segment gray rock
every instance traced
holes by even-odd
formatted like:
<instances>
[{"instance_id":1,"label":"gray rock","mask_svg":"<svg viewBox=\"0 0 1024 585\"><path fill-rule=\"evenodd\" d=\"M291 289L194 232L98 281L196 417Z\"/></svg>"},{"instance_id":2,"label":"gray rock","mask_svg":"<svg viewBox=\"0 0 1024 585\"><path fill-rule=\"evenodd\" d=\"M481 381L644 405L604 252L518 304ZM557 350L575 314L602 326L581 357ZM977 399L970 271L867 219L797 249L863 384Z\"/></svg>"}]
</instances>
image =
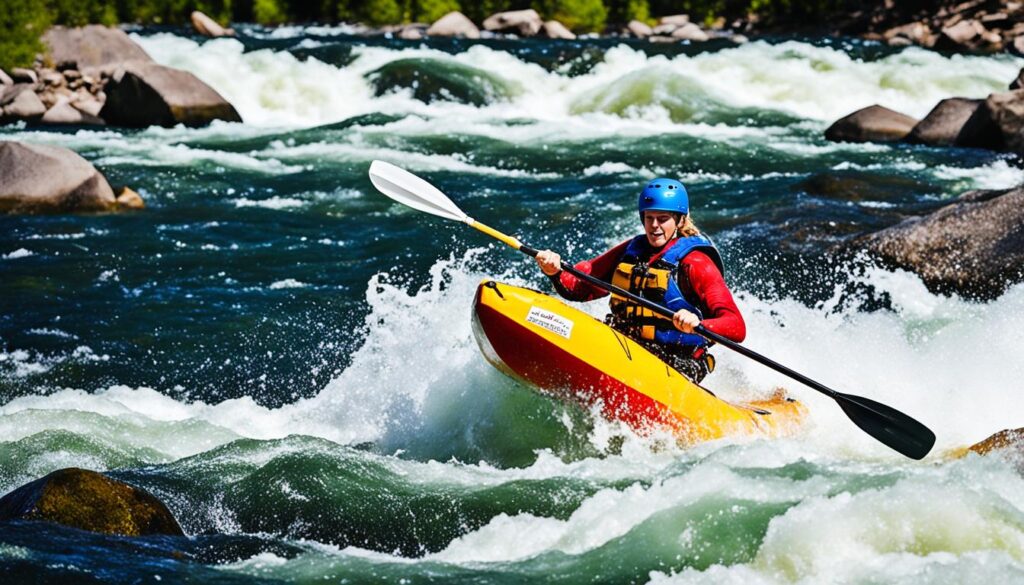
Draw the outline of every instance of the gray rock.
<instances>
[{"instance_id":1,"label":"gray rock","mask_svg":"<svg viewBox=\"0 0 1024 585\"><path fill-rule=\"evenodd\" d=\"M470 19L458 11L453 11L445 15L436 21L427 29L426 34L430 36L457 37L463 37L471 39L476 39L480 38L480 31Z\"/></svg>"},{"instance_id":2,"label":"gray rock","mask_svg":"<svg viewBox=\"0 0 1024 585\"><path fill-rule=\"evenodd\" d=\"M104 120L96 116L84 112L74 107L68 99L64 98L59 100L55 105L48 109L39 122L43 124L62 125L105 125Z\"/></svg>"},{"instance_id":3,"label":"gray rock","mask_svg":"<svg viewBox=\"0 0 1024 585\"><path fill-rule=\"evenodd\" d=\"M415 26L406 26L401 29L398 36L402 39L407 40L420 40L424 38L424 33L425 29L423 27Z\"/></svg>"},{"instance_id":4,"label":"gray rock","mask_svg":"<svg viewBox=\"0 0 1024 585\"><path fill-rule=\"evenodd\" d=\"M917 123L905 139L907 142L934 145L959 145L958 138L965 125L984 101L979 99L950 98L941 101L934 107L924 119Z\"/></svg>"},{"instance_id":5,"label":"gray rock","mask_svg":"<svg viewBox=\"0 0 1024 585\"><path fill-rule=\"evenodd\" d=\"M569 40L576 39L576 35L573 33L560 22L556 20L551 20L544 23L541 31L543 36L550 39L562 39Z\"/></svg>"},{"instance_id":6,"label":"gray rock","mask_svg":"<svg viewBox=\"0 0 1024 585\"><path fill-rule=\"evenodd\" d=\"M964 19L951 26L943 28L934 44L934 49L956 51L984 49L989 50L1000 50L1002 46L1002 39L999 34L988 30L980 21L973 19Z\"/></svg>"},{"instance_id":7,"label":"gray rock","mask_svg":"<svg viewBox=\"0 0 1024 585\"><path fill-rule=\"evenodd\" d=\"M75 95L71 103L71 105L80 111L90 116L99 118L99 115L102 109L103 103L98 99L87 92L79 91Z\"/></svg>"},{"instance_id":8,"label":"gray rock","mask_svg":"<svg viewBox=\"0 0 1024 585\"><path fill-rule=\"evenodd\" d=\"M679 25L673 24L659 24L652 28L652 35L659 36L669 36L677 29Z\"/></svg>"},{"instance_id":9,"label":"gray rock","mask_svg":"<svg viewBox=\"0 0 1024 585\"><path fill-rule=\"evenodd\" d=\"M674 15L664 16L659 19L659 25L673 25L677 27L686 25L690 23L689 15L684 14Z\"/></svg>"},{"instance_id":10,"label":"gray rock","mask_svg":"<svg viewBox=\"0 0 1024 585\"><path fill-rule=\"evenodd\" d=\"M117 70L105 87L106 99L100 115L108 124L129 127L142 127L157 125L170 127L180 123L189 126L201 126L217 119L232 122L242 122L234 107L217 92L190 73L149 62L133 62Z\"/></svg>"},{"instance_id":11,"label":"gray rock","mask_svg":"<svg viewBox=\"0 0 1024 585\"><path fill-rule=\"evenodd\" d=\"M78 69L84 73L97 75L101 72L110 72L126 61L153 61L142 48L131 40L125 32L115 28L110 28L99 25L90 25L82 28L53 27L44 34L42 39L48 48L51 59L56 63L76 63Z\"/></svg>"},{"instance_id":12,"label":"gray rock","mask_svg":"<svg viewBox=\"0 0 1024 585\"><path fill-rule=\"evenodd\" d=\"M46 112L46 106L35 93L33 84L22 84L9 85L0 99L3 108L0 122L5 123L21 120L33 122L39 119Z\"/></svg>"},{"instance_id":13,"label":"gray rock","mask_svg":"<svg viewBox=\"0 0 1024 585\"><path fill-rule=\"evenodd\" d=\"M7 141L0 141L0 213L49 213L111 211L117 209L117 203L109 183L90 163L74 152L62 147L38 145Z\"/></svg>"},{"instance_id":14,"label":"gray rock","mask_svg":"<svg viewBox=\"0 0 1024 585\"><path fill-rule=\"evenodd\" d=\"M162 535L185 536L180 526L166 506L149 492L89 470L68 468L56 471L44 477L17 488L0 499L0 521L19 520L53 522L87 531L128 536Z\"/></svg>"},{"instance_id":15,"label":"gray rock","mask_svg":"<svg viewBox=\"0 0 1024 585\"><path fill-rule=\"evenodd\" d=\"M0 68L0 86L4 86L13 85L14 83L13 79L9 75Z\"/></svg>"},{"instance_id":16,"label":"gray rock","mask_svg":"<svg viewBox=\"0 0 1024 585\"><path fill-rule=\"evenodd\" d=\"M495 13L483 21L483 29L494 32L510 32L523 37L531 37L537 35L543 25L543 21L535 9L527 9Z\"/></svg>"},{"instance_id":17,"label":"gray rock","mask_svg":"<svg viewBox=\"0 0 1024 585\"><path fill-rule=\"evenodd\" d=\"M693 23L689 23L681 26L674 31L671 36L678 40L686 40L698 42L708 41L709 37L700 27Z\"/></svg>"},{"instance_id":18,"label":"gray rock","mask_svg":"<svg viewBox=\"0 0 1024 585\"><path fill-rule=\"evenodd\" d=\"M936 40L936 36L926 24L922 22L913 22L908 24L889 29L882 34L888 44L896 46L913 43L926 47L930 47L934 45Z\"/></svg>"},{"instance_id":19,"label":"gray rock","mask_svg":"<svg viewBox=\"0 0 1024 585\"><path fill-rule=\"evenodd\" d=\"M196 10L191 13L190 18L192 24L195 31L201 35L208 37L215 38L227 36L231 36L231 33L211 18L200 11Z\"/></svg>"},{"instance_id":20,"label":"gray rock","mask_svg":"<svg viewBox=\"0 0 1024 585\"><path fill-rule=\"evenodd\" d=\"M65 84L65 79L63 74L51 69L41 69L39 72L39 78L45 85L52 86L59 86Z\"/></svg>"},{"instance_id":21,"label":"gray rock","mask_svg":"<svg viewBox=\"0 0 1024 585\"><path fill-rule=\"evenodd\" d=\"M1011 82L1008 88L1011 90L1024 89L1024 68L1018 74L1016 78Z\"/></svg>"},{"instance_id":22,"label":"gray rock","mask_svg":"<svg viewBox=\"0 0 1024 585\"><path fill-rule=\"evenodd\" d=\"M34 70L25 68L13 68L11 71L11 77L15 83L29 83L33 84L38 83L39 79L38 76Z\"/></svg>"},{"instance_id":23,"label":"gray rock","mask_svg":"<svg viewBox=\"0 0 1024 585\"><path fill-rule=\"evenodd\" d=\"M832 124L825 132L825 139L833 141L861 142L874 141L896 141L901 140L909 134L918 121L914 118L878 105L872 105L852 113Z\"/></svg>"},{"instance_id":24,"label":"gray rock","mask_svg":"<svg viewBox=\"0 0 1024 585\"><path fill-rule=\"evenodd\" d=\"M1009 190L991 191L974 191L963 194L957 201L926 216L908 219L892 227L859 238L848 244L849 248L866 250L886 265L916 272L931 291L941 293L956 293L969 298L992 299L1003 293L1010 284L1024 279L1024 187Z\"/></svg>"},{"instance_id":25,"label":"gray rock","mask_svg":"<svg viewBox=\"0 0 1024 585\"><path fill-rule=\"evenodd\" d=\"M1005 149L1020 154L1024 154L1024 90L1015 90L1007 92L993 93L985 100L984 109L987 116L998 129Z\"/></svg>"},{"instance_id":26,"label":"gray rock","mask_svg":"<svg viewBox=\"0 0 1024 585\"><path fill-rule=\"evenodd\" d=\"M647 38L653 34L653 30L649 25L637 20L631 20L626 26L626 31L632 36L638 38Z\"/></svg>"}]
</instances>

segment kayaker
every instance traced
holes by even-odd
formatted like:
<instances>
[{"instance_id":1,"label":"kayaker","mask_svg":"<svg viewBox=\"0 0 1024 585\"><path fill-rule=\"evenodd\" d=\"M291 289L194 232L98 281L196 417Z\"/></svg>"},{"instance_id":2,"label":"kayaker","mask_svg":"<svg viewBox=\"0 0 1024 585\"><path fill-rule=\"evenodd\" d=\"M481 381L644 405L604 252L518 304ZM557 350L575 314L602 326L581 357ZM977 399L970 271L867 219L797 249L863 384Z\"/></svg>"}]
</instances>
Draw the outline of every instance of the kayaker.
<instances>
[{"instance_id":1,"label":"kayaker","mask_svg":"<svg viewBox=\"0 0 1024 585\"><path fill-rule=\"evenodd\" d=\"M689 213L688 195L682 182L660 177L651 181L639 194L638 209L645 233L625 241L593 259L575 264L577 269L661 304L676 311L671 320L618 297L612 296L608 324L642 344L690 379L698 383L714 369L715 360L708 350L708 341L693 332L697 324L739 343L745 338L745 323L723 278L724 267L720 255L711 240L700 233ZM538 265L550 279L561 296L574 301L589 301L609 294L566 272L561 271L559 254L544 249L537 256Z\"/></svg>"}]
</instances>

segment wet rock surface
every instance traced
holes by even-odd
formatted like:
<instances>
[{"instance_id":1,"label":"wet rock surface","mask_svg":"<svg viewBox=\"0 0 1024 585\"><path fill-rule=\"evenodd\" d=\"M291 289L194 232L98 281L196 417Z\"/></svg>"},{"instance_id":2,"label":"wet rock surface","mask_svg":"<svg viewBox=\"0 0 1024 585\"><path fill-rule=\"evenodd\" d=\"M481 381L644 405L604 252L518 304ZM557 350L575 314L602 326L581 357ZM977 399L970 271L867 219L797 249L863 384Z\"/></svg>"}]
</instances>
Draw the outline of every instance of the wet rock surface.
<instances>
[{"instance_id":1,"label":"wet rock surface","mask_svg":"<svg viewBox=\"0 0 1024 585\"><path fill-rule=\"evenodd\" d=\"M167 507L153 495L143 490L93 471L67 467L20 487L0 498L0 521L19 520L45 521L94 532L131 536L161 535L184 536L183 531Z\"/></svg>"},{"instance_id":2,"label":"wet rock surface","mask_svg":"<svg viewBox=\"0 0 1024 585\"><path fill-rule=\"evenodd\" d=\"M111 124L125 127L170 126L181 124L188 126L202 126L214 120L241 122L241 118L233 106L214 90L190 73L153 63L131 63L115 72L105 88L107 99L99 116Z\"/></svg>"},{"instance_id":3,"label":"wet rock surface","mask_svg":"<svg viewBox=\"0 0 1024 585\"><path fill-rule=\"evenodd\" d=\"M833 123L825 132L825 139L832 141L861 142L870 141L899 141L909 134L917 123L916 119L882 106L873 105L861 109Z\"/></svg>"},{"instance_id":4,"label":"wet rock surface","mask_svg":"<svg viewBox=\"0 0 1024 585\"><path fill-rule=\"evenodd\" d=\"M955 293L968 298L987 300L999 297L1010 284L1024 280L1024 186L1008 190L972 191L964 194L955 202L925 216L908 219L892 227L860 237L845 245L849 251L864 250L889 267L908 270L918 274L932 293Z\"/></svg>"},{"instance_id":5,"label":"wet rock surface","mask_svg":"<svg viewBox=\"0 0 1024 585\"><path fill-rule=\"evenodd\" d=\"M124 207L118 201L105 177L90 163L76 153L66 148L9 141L0 141L0 213L18 214L25 213L60 213L117 211ZM128 207L135 208L138 202L132 201Z\"/></svg>"}]
</instances>

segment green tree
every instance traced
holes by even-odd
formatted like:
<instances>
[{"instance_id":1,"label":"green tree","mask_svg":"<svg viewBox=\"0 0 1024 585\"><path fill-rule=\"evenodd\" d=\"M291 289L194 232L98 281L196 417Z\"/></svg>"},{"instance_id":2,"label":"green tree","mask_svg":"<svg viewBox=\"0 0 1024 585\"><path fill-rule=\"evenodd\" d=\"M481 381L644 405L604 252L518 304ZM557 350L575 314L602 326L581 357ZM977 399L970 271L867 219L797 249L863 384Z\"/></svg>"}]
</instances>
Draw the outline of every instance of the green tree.
<instances>
[{"instance_id":1,"label":"green tree","mask_svg":"<svg viewBox=\"0 0 1024 585\"><path fill-rule=\"evenodd\" d=\"M459 0L414 0L412 4L411 17L413 21L428 23L432 23L449 12L461 10Z\"/></svg>"},{"instance_id":2,"label":"green tree","mask_svg":"<svg viewBox=\"0 0 1024 585\"><path fill-rule=\"evenodd\" d=\"M592 32L604 30L607 18L607 11L601 0L537 0L533 5L546 19L551 18L559 21L572 30L579 32Z\"/></svg>"},{"instance_id":3,"label":"green tree","mask_svg":"<svg viewBox=\"0 0 1024 585\"><path fill-rule=\"evenodd\" d=\"M349 5L341 4L336 17L340 20L345 20L350 18L363 23L375 26L398 23L403 20L404 12L403 8L397 0L355 0Z\"/></svg>"},{"instance_id":4,"label":"green tree","mask_svg":"<svg viewBox=\"0 0 1024 585\"><path fill-rule=\"evenodd\" d=\"M638 20L644 22L651 21L651 14L648 0L606 0L606 6L608 14L607 19L609 22L619 24L628 22L632 20Z\"/></svg>"},{"instance_id":5,"label":"green tree","mask_svg":"<svg viewBox=\"0 0 1024 585\"><path fill-rule=\"evenodd\" d=\"M253 19L260 24L276 24L284 22L288 19L276 0L254 0L252 9L253 13Z\"/></svg>"},{"instance_id":6,"label":"green tree","mask_svg":"<svg viewBox=\"0 0 1024 585\"><path fill-rule=\"evenodd\" d=\"M48 28L51 22L50 15L43 4L31 0L5 0L5 6L0 12L0 67L9 70L14 67L31 65L36 54L44 50L39 36Z\"/></svg>"}]
</instances>

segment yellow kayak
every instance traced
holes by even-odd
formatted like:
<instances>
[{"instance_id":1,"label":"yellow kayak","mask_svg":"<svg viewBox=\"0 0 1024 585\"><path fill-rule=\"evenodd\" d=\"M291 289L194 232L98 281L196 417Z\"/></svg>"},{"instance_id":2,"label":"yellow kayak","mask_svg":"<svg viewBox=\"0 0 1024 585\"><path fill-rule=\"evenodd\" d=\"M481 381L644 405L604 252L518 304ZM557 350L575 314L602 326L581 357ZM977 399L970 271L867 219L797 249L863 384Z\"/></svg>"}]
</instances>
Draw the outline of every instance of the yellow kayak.
<instances>
[{"instance_id":1,"label":"yellow kayak","mask_svg":"<svg viewBox=\"0 0 1024 585\"><path fill-rule=\"evenodd\" d=\"M486 359L499 370L559 399L589 407L599 404L603 414L610 419L624 421L641 430L657 426L669 426L685 441L696 442L740 434L785 435L797 430L807 411L800 402L787 398L781 390L767 400L736 404L720 399L708 390L692 382L634 341L587 314L541 292L488 280L479 285L474 303L473 326L475 337Z\"/></svg>"}]
</instances>

